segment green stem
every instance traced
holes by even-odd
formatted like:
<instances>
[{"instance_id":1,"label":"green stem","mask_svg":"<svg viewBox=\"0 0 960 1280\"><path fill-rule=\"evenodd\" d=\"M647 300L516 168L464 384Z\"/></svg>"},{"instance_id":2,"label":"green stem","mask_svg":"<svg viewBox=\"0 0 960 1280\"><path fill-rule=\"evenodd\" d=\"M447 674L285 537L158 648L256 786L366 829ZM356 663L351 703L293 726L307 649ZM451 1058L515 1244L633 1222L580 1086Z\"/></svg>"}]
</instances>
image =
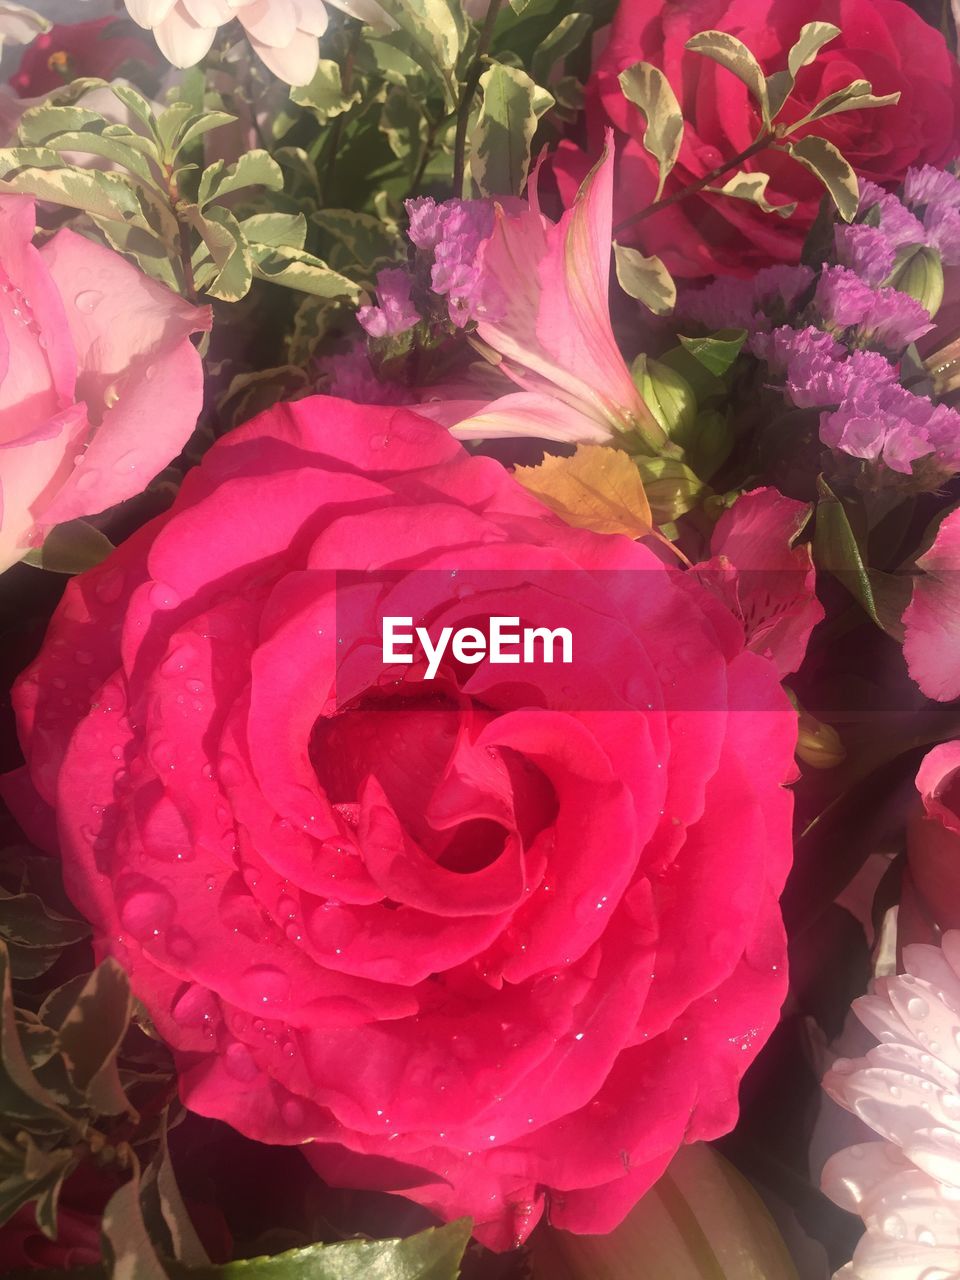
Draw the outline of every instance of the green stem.
<instances>
[{"instance_id":1,"label":"green stem","mask_svg":"<svg viewBox=\"0 0 960 1280\"><path fill-rule=\"evenodd\" d=\"M736 168L748 159L769 147L775 140L775 134L767 132L763 134L749 146L735 156L717 166L695 182L631 215L624 219L614 227L614 236L630 225L647 219L667 208L711 185L716 179Z\"/></svg>"},{"instance_id":2,"label":"green stem","mask_svg":"<svg viewBox=\"0 0 960 1280\"><path fill-rule=\"evenodd\" d=\"M454 151L454 169L452 195L456 198L462 198L465 169L466 136L473 99L482 73L485 58L491 44L500 7L502 0L491 0L479 36L476 52L465 78L463 91L458 107Z\"/></svg>"}]
</instances>

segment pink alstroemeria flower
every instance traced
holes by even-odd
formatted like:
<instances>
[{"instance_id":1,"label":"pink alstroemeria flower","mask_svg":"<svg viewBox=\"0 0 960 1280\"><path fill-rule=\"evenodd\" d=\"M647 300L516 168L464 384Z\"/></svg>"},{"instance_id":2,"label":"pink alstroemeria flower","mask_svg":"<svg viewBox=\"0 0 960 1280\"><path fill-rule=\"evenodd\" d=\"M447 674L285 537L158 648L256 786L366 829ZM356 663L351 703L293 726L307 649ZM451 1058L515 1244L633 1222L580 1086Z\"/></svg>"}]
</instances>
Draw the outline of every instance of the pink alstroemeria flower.
<instances>
[{"instance_id":1,"label":"pink alstroemeria flower","mask_svg":"<svg viewBox=\"0 0 960 1280\"><path fill-rule=\"evenodd\" d=\"M904 612L904 654L910 675L927 697L939 701L951 701L960 695L960 509L950 513L941 523L932 547L915 562L923 572L914 585L911 601Z\"/></svg>"},{"instance_id":2,"label":"pink alstroemeria flower","mask_svg":"<svg viewBox=\"0 0 960 1280\"><path fill-rule=\"evenodd\" d=\"M711 538L709 559L695 566L699 579L720 597L743 624L748 648L772 661L783 678L802 664L811 632L825 612L815 593L816 572L808 545L793 546L810 517L810 505L787 497L767 486L744 494L719 519Z\"/></svg>"},{"instance_id":3,"label":"pink alstroemeria flower","mask_svg":"<svg viewBox=\"0 0 960 1280\"><path fill-rule=\"evenodd\" d=\"M32 243L35 226L34 202L24 196L0 196L0 571L15 563L54 524L99 512L139 492L183 448L195 426L204 395L202 361L189 336L211 327L210 309L193 306L143 274L120 255L64 228L39 250Z\"/></svg>"},{"instance_id":4,"label":"pink alstroemeria flower","mask_svg":"<svg viewBox=\"0 0 960 1280\"><path fill-rule=\"evenodd\" d=\"M609 278L612 235L614 156L610 138L603 156L585 182L574 204L555 225L540 212L536 174L528 185L528 207L514 214L498 208L493 234L481 247L481 289L477 338L503 373L522 389L489 402L448 402L444 406L427 404L422 411L443 419L457 437L532 436L566 442L610 442L618 433L642 435L654 448L666 439L634 383L614 336L609 313Z\"/></svg>"}]
</instances>

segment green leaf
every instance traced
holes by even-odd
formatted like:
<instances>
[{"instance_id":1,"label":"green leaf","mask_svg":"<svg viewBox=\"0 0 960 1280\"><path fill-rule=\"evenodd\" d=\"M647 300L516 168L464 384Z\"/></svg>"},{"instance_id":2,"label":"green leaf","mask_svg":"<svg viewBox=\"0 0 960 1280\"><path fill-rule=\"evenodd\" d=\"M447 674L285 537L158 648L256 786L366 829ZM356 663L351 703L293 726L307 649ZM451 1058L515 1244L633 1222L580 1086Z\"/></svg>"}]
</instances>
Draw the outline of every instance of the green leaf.
<instances>
[{"instance_id":1,"label":"green leaf","mask_svg":"<svg viewBox=\"0 0 960 1280\"><path fill-rule=\"evenodd\" d=\"M394 155L401 159L413 156L413 163L417 162L428 135L427 121L420 103L416 96L404 89L390 86L379 117L378 128L384 134Z\"/></svg>"},{"instance_id":2,"label":"green leaf","mask_svg":"<svg viewBox=\"0 0 960 1280\"><path fill-rule=\"evenodd\" d=\"M184 129L177 146L177 153L186 150L208 133L214 130L236 122L237 117L223 111L206 111L203 115L195 119Z\"/></svg>"},{"instance_id":3,"label":"green leaf","mask_svg":"<svg viewBox=\"0 0 960 1280\"><path fill-rule=\"evenodd\" d=\"M65 165L55 151L43 149L10 148L0 150L0 176L8 193L20 193L113 220L134 220L142 216L137 192L129 180L117 174Z\"/></svg>"},{"instance_id":4,"label":"green leaf","mask_svg":"<svg viewBox=\"0 0 960 1280\"><path fill-rule=\"evenodd\" d=\"M870 82L861 79L852 82L844 88L829 95L818 103L807 115L793 124L786 133L791 133L814 121L847 111L867 109L896 104L901 98L900 92L879 96L873 94Z\"/></svg>"},{"instance_id":5,"label":"green leaf","mask_svg":"<svg viewBox=\"0 0 960 1280\"><path fill-rule=\"evenodd\" d=\"M694 338L678 335L679 343L713 375L720 377L730 368L739 355L747 336L747 331L742 329L719 331L711 336Z\"/></svg>"},{"instance_id":6,"label":"green leaf","mask_svg":"<svg viewBox=\"0 0 960 1280\"><path fill-rule=\"evenodd\" d=\"M12 994L10 960L6 945L0 942L0 1112L10 1121L19 1121L35 1132L58 1132L70 1128L70 1118L38 1081L30 1067L20 1041Z\"/></svg>"},{"instance_id":7,"label":"green leaf","mask_svg":"<svg viewBox=\"0 0 960 1280\"><path fill-rule=\"evenodd\" d=\"M144 1220L140 1199L140 1168L135 1164L132 1178L114 1193L107 1205L102 1222L103 1253L108 1266L108 1274L116 1280L169 1280L169 1274L162 1262L151 1239Z\"/></svg>"},{"instance_id":8,"label":"green leaf","mask_svg":"<svg viewBox=\"0 0 960 1280\"><path fill-rule=\"evenodd\" d=\"M470 1237L472 1225L469 1220L460 1220L442 1227L429 1229L403 1240L354 1240L328 1245L314 1245L275 1256L243 1260L216 1267L201 1268L190 1273L194 1280L381 1280L456 1280L460 1273L460 1264Z\"/></svg>"},{"instance_id":9,"label":"green leaf","mask_svg":"<svg viewBox=\"0 0 960 1280\"><path fill-rule=\"evenodd\" d=\"M140 149L129 146L125 140L105 132L100 133L88 130L71 133L64 133L48 140L46 146L62 155L66 154L68 160L72 154L84 154L102 157L130 172L144 184L157 190L162 190L157 173Z\"/></svg>"},{"instance_id":10,"label":"green leaf","mask_svg":"<svg viewBox=\"0 0 960 1280\"><path fill-rule=\"evenodd\" d=\"M455 71L468 34L468 25L459 0L382 0L381 6L396 24L397 30L379 38L377 43L398 49L419 65L442 87L448 109L454 111L457 101L457 84Z\"/></svg>"},{"instance_id":11,"label":"green leaf","mask_svg":"<svg viewBox=\"0 0 960 1280\"><path fill-rule=\"evenodd\" d=\"M326 124L331 119L345 112L361 98L358 89L349 95L345 94L342 85L341 69L337 63L328 59L321 59L317 71L309 84L293 88L290 95L292 102L310 110L321 124Z\"/></svg>"},{"instance_id":12,"label":"green leaf","mask_svg":"<svg viewBox=\"0 0 960 1280\"><path fill-rule=\"evenodd\" d=\"M64 133L80 131L91 125L105 126L107 122L99 113L76 106L59 106L44 102L25 111L17 125L17 136L22 146L43 146L50 139Z\"/></svg>"},{"instance_id":13,"label":"green leaf","mask_svg":"<svg viewBox=\"0 0 960 1280\"><path fill-rule=\"evenodd\" d=\"M676 162L683 141L684 123L679 103L667 78L659 69L645 62L639 62L619 73L619 82L624 96L644 113L646 127L642 141L645 149L657 160L659 173L658 186L653 199L658 200L662 193L666 178Z\"/></svg>"},{"instance_id":14,"label":"green leaf","mask_svg":"<svg viewBox=\"0 0 960 1280\"><path fill-rule=\"evenodd\" d=\"M380 260L395 260L404 249L396 226L371 215L347 209L323 209L312 215L313 222L344 249L348 262L368 268Z\"/></svg>"},{"instance_id":15,"label":"green leaf","mask_svg":"<svg viewBox=\"0 0 960 1280\"><path fill-rule=\"evenodd\" d=\"M547 84L557 63L565 59L579 47L593 26L593 18L590 13L572 12L565 15L558 24L536 47L531 57L530 68L532 78L539 84Z\"/></svg>"},{"instance_id":16,"label":"green leaf","mask_svg":"<svg viewBox=\"0 0 960 1280\"><path fill-rule=\"evenodd\" d=\"M268 246L252 245L251 249L254 271L259 278L301 292L324 298L345 298L357 302L362 291L356 283L332 269L329 265L308 252L291 248L276 248Z\"/></svg>"},{"instance_id":17,"label":"green leaf","mask_svg":"<svg viewBox=\"0 0 960 1280\"><path fill-rule=\"evenodd\" d=\"M817 567L832 573L859 603L875 624L896 639L902 640L903 633L901 617L912 593L912 579L908 575L901 578L868 568L862 550L843 504L821 476L818 480L818 501L814 542L814 557Z\"/></svg>"},{"instance_id":18,"label":"green leaf","mask_svg":"<svg viewBox=\"0 0 960 1280\"><path fill-rule=\"evenodd\" d=\"M283 172L278 163L265 150L254 150L244 154L233 164L226 166L222 160L216 162L204 171L200 181L197 202L202 210L211 202L248 187L261 186L270 191L281 191L284 184Z\"/></svg>"},{"instance_id":19,"label":"green leaf","mask_svg":"<svg viewBox=\"0 0 960 1280\"><path fill-rule=\"evenodd\" d=\"M143 124L147 127L153 137L159 142L159 136L156 119L151 105L141 94L128 84L117 82L111 82L108 86L123 105Z\"/></svg>"},{"instance_id":20,"label":"green leaf","mask_svg":"<svg viewBox=\"0 0 960 1280\"><path fill-rule=\"evenodd\" d=\"M78 574L101 563L114 549L113 544L102 532L84 520L78 519L57 526L50 530L41 546L28 552L23 561L35 567L62 574Z\"/></svg>"},{"instance_id":21,"label":"green leaf","mask_svg":"<svg viewBox=\"0 0 960 1280\"><path fill-rule=\"evenodd\" d=\"M194 207L186 215L198 230L213 262L206 270L195 260L197 284L214 297L231 302L240 300L248 293L253 281L253 256L239 223L231 212L215 205L202 214Z\"/></svg>"},{"instance_id":22,"label":"green leaf","mask_svg":"<svg viewBox=\"0 0 960 1280\"><path fill-rule=\"evenodd\" d=\"M87 922L62 916L46 905L42 899L33 893L8 894L0 889L0 936L8 945L63 948L90 936L90 928Z\"/></svg>"},{"instance_id":23,"label":"green leaf","mask_svg":"<svg viewBox=\"0 0 960 1280\"><path fill-rule=\"evenodd\" d=\"M844 221L851 222L856 215L859 204L859 186L857 177L852 167L835 145L825 139L812 135L785 145L790 155L818 178L824 185Z\"/></svg>"},{"instance_id":24,"label":"green leaf","mask_svg":"<svg viewBox=\"0 0 960 1280\"><path fill-rule=\"evenodd\" d=\"M168 1147L168 1116L164 1114L159 1133L159 1147L153 1160L143 1173L140 1186L140 1199L143 1218L152 1240L158 1243L163 1242L164 1251L170 1253L175 1260L191 1268L210 1266L210 1259L198 1236L177 1183Z\"/></svg>"},{"instance_id":25,"label":"green leaf","mask_svg":"<svg viewBox=\"0 0 960 1280\"><path fill-rule=\"evenodd\" d=\"M89 1098L90 1107L96 1114L115 1115L132 1110L120 1083L115 1057L129 1026L133 1004L128 977L114 960L107 958L88 978L59 1029L60 1048L71 1083Z\"/></svg>"},{"instance_id":26,"label":"green leaf","mask_svg":"<svg viewBox=\"0 0 960 1280\"><path fill-rule=\"evenodd\" d=\"M161 237L139 226L91 215L91 219L114 249L134 259L146 275L160 282L175 292L180 292L181 284L173 267L172 258L173 251Z\"/></svg>"},{"instance_id":27,"label":"green leaf","mask_svg":"<svg viewBox=\"0 0 960 1280\"><path fill-rule=\"evenodd\" d=\"M285 247L303 250L306 241L307 221L303 214L268 213L248 217L240 224L244 235L250 244L277 247Z\"/></svg>"},{"instance_id":28,"label":"green leaf","mask_svg":"<svg viewBox=\"0 0 960 1280\"><path fill-rule=\"evenodd\" d=\"M37 1224L48 1238L55 1239L57 1232L57 1205L60 1189L65 1178L79 1163L71 1147L63 1147L48 1151L36 1144L27 1134L23 1134L15 1144L0 1136L0 1224L5 1223L24 1205L36 1202L35 1213Z\"/></svg>"},{"instance_id":29,"label":"green leaf","mask_svg":"<svg viewBox=\"0 0 960 1280\"><path fill-rule=\"evenodd\" d=\"M826 22L811 22L802 27L798 38L788 53L788 69L767 77L767 85L771 119L775 119L795 86L796 76L800 69L814 61L821 48L841 34L840 28Z\"/></svg>"},{"instance_id":30,"label":"green leaf","mask_svg":"<svg viewBox=\"0 0 960 1280\"><path fill-rule=\"evenodd\" d=\"M770 174L757 171L751 172L741 171L734 175L721 187L706 187L707 190L730 197L746 200L754 204L765 213L774 213L781 217L790 217L798 206L796 201L781 205L774 205L766 199L765 193L770 180Z\"/></svg>"},{"instance_id":31,"label":"green leaf","mask_svg":"<svg viewBox=\"0 0 960 1280\"><path fill-rule=\"evenodd\" d=\"M708 30L695 35L686 42L685 48L708 57L730 71L742 81L760 106L764 123L769 126L771 120L770 107L765 76L753 53L736 37L718 30Z\"/></svg>"},{"instance_id":32,"label":"green leaf","mask_svg":"<svg viewBox=\"0 0 960 1280\"><path fill-rule=\"evenodd\" d=\"M654 314L663 316L671 313L676 303L677 292L675 283L662 261L656 256L646 257L636 250L613 242L617 277L621 286L629 296L640 301Z\"/></svg>"},{"instance_id":33,"label":"green leaf","mask_svg":"<svg viewBox=\"0 0 960 1280\"><path fill-rule=\"evenodd\" d=\"M180 138L185 131L198 117L192 105L183 101L175 102L160 114L157 120L157 130L162 150L167 161L173 160L179 147Z\"/></svg>"},{"instance_id":34,"label":"green leaf","mask_svg":"<svg viewBox=\"0 0 960 1280\"><path fill-rule=\"evenodd\" d=\"M538 86L524 70L496 63L480 77L479 84L483 97L468 143L470 172L475 189L481 195L519 195L525 185L531 157L531 147L539 118L553 103L553 97Z\"/></svg>"}]
</instances>

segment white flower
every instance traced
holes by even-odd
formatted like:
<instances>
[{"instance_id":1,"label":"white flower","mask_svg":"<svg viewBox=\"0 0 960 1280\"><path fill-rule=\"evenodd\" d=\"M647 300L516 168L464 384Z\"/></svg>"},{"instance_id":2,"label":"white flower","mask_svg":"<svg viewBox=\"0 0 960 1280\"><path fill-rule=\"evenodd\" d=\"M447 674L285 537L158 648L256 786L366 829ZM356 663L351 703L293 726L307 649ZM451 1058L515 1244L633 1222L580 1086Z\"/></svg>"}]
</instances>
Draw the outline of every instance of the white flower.
<instances>
[{"instance_id":1,"label":"white flower","mask_svg":"<svg viewBox=\"0 0 960 1280\"><path fill-rule=\"evenodd\" d=\"M960 1276L960 930L943 935L942 946L914 945L903 948L904 974L875 980L871 994L853 1003L857 1016L881 1042L861 1059L839 1059L823 1079L827 1093L885 1139L841 1150L829 1160L823 1171L822 1190L842 1207L861 1216L867 1228L850 1263L837 1274L850 1280L958 1280Z\"/></svg>"},{"instance_id":2,"label":"white flower","mask_svg":"<svg viewBox=\"0 0 960 1280\"><path fill-rule=\"evenodd\" d=\"M220 27L235 18L240 21L254 50L269 69L281 79L292 85L306 84L313 78L319 63L318 39L326 29L328 18L324 0L124 0L130 15L142 27L151 29L164 56L175 66L182 68L193 66L207 54ZM352 16L383 29L394 25L375 0L327 0Z\"/></svg>"},{"instance_id":3,"label":"white flower","mask_svg":"<svg viewBox=\"0 0 960 1280\"><path fill-rule=\"evenodd\" d=\"M6 42L24 45L31 43L36 36L48 30L52 24L39 14L18 4L10 3L0 3L0 51Z\"/></svg>"}]
</instances>

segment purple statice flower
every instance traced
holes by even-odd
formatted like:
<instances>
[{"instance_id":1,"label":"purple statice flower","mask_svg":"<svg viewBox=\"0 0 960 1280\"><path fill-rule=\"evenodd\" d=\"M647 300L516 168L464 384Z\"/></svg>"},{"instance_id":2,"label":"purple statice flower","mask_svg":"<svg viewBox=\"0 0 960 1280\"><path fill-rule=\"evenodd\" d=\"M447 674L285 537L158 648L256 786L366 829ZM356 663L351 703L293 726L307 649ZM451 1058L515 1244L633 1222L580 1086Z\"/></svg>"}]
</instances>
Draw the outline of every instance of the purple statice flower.
<instances>
[{"instance_id":1,"label":"purple statice flower","mask_svg":"<svg viewBox=\"0 0 960 1280\"><path fill-rule=\"evenodd\" d=\"M414 245L422 252L432 254L431 287L435 293L446 298L450 320L460 328L486 313L481 298L481 244L492 235L495 216L494 203L488 200L448 200L438 204L428 197L407 201L406 206L410 221L409 236Z\"/></svg>"},{"instance_id":2,"label":"purple statice flower","mask_svg":"<svg viewBox=\"0 0 960 1280\"><path fill-rule=\"evenodd\" d=\"M318 373L326 379L326 390L328 394L358 403L369 404L400 405L412 403L416 400L409 389L399 383L384 381L377 377L363 341L358 339L345 353L325 357L317 363Z\"/></svg>"},{"instance_id":3,"label":"purple statice flower","mask_svg":"<svg viewBox=\"0 0 960 1280\"><path fill-rule=\"evenodd\" d=\"M902 246L925 243L923 223L901 201L898 197L872 182L861 180L858 217L862 217L876 208L879 219L879 228L894 251Z\"/></svg>"},{"instance_id":4,"label":"purple statice flower","mask_svg":"<svg viewBox=\"0 0 960 1280\"><path fill-rule=\"evenodd\" d=\"M882 229L865 224L840 224L834 229L836 253L839 264L850 269L870 286L880 286L893 270L895 255L895 245Z\"/></svg>"},{"instance_id":5,"label":"purple statice flower","mask_svg":"<svg viewBox=\"0 0 960 1280\"><path fill-rule=\"evenodd\" d=\"M908 476L914 472L913 464L922 459L929 460L934 470L945 476L960 470L960 414L944 405L936 405L927 398L915 395L896 382L874 382L862 378L836 410L821 415L820 439L831 448L838 449L854 457L882 462L891 470Z\"/></svg>"},{"instance_id":6,"label":"purple statice flower","mask_svg":"<svg viewBox=\"0 0 960 1280\"><path fill-rule=\"evenodd\" d=\"M899 352L933 328L928 312L915 300L893 288L872 288L847 267L827 267L821 274L812 303L823 327L850 342L881 347L889 352Z\"/></svg>"},{"instance_id":7,"label":"purple statice flower","mask_svg":"<svg viewBox=\"0 0 960 1280\"><path fill-rule=\"evenodd\" d=\"M903 186L903 200L906 205L914 209L920 209L930 205L960 209L960 179L950 172L927 165L907 171Z\"/></svg>"},{"instance_id":8,"label":"purple statice flower","mask_svg":"<svg viewBox=\"0 0 960 1280\"><path fill-rule=\"evenodd\" d=\"M896 382L898 370L880 353L865 351L848 353L846 348L829 334L810 326L800 330L782 325L768 334L757 335L751 344L751 350L766 361L771 375L783 384L792 403L799 408L824 408L837 406L862 383Z\"/></svg>"},{"instance_id":9,"label":"purple statice flower","mask_svg":"<svg viewBox=\"0 0 960 1280\"><path fill-rule=\"evenodd\" d=\"M751 279L722 277L702 288L683 290L677 305L677 315L682 322L696 324L710 331L726 329L745 329L752 335L768 331L772 322L783 321L797 308L799 301L813 281L813 273L808 267L779 265L761 270Z\"/></svg>"},{"instance_id":10,"label":"purple statice flower","mask_svg":"<svg viewBox=\"0 0 960 1280\"><path fill-rule=\"evenodd\" d=\"M371 337L378 338L399 335L413 328L422 319L411 299L411 292L414 282L412 274L404 268L385 268L377 274L376 289L379 306L370 305L359 308L357 317L360 324Z\"/></svg>"},{"instance_id":11,"label":"purple statice flower","mask_svg":"<svg viewBox=\"0 0 960 1280\"><path fill-rule=\"evenodd\" d=\"M960 266L960 209L944 204L936 206L931 205L924 211L924 225L928 245L939 252L942 262L948 266Z\"/></svg>"}]
</instances>

